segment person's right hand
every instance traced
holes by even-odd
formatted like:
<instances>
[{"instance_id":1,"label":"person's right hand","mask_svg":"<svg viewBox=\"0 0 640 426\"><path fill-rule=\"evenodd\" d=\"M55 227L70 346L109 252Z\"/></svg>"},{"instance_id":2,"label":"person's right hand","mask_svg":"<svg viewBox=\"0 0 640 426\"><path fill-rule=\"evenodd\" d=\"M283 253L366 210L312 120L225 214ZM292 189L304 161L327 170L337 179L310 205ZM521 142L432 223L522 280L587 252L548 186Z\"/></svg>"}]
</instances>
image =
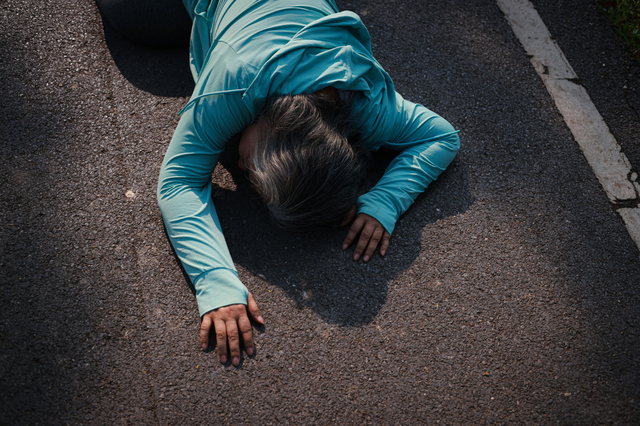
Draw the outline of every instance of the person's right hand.
<instances>
[{"instance_id":1,"label":"person's right hand","mask_svg":"<svg viewBox=\"0 0 640 426\"><path fill-rule=\"evenodd\" d=\"M249 357L255 352L252 335L252 328L248 317L260 324L265 324L260 311L251 293L248 293L247 306L243 304L236 304L223 307L213 310L204 315L202 320L200 332L200 339L203 349L208 348L209 338L209 333L212 325L214 326L219 358L221 363L226 363L227 359L227 349L228 349L234 366L238 366L240 361L240 334L244 343L246 353Z\"/></svg>"}]
</instances>

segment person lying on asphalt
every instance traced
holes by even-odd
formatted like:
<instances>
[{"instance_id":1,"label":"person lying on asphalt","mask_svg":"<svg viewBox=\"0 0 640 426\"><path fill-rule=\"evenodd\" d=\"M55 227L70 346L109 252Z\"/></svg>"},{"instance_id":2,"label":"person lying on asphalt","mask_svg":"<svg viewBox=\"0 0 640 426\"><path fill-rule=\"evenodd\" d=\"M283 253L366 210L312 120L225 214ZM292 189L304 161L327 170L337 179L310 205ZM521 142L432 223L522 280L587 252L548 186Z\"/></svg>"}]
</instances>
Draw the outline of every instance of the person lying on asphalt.
<instances>
[{"instance_id":1,"label":"person lying on asphalt","mask_svg":"<svg viewBox=\"0 0 640 426\"><path fill-rule=\"evenodd\" d=\"M254 188L264 201L274 221L284 229L297 230L313 227L351 224L341 248L355 244L353 259L367 262L378 247L381 255L386 253L396 221L451 162L459 149L458 134L448 122L424 106L407 101L395 91L391 78L373 57L369 33L355 12L339 12L333 0L183 0L192 22L190 46L190 68L196 84L192 97L181 112L181 118L164 158L157 188L158 201L170 240L195 288L201 319L200 341L204 350L208 347L210 330L214 327L220 361L239 365L241 340L249 357L254 353L251 322L264 323L255 299L240 281L229 252L211 197L211 176L220 155L234 135L241 133L238 166L246 172ZM376 185L364 194L362 185L368 154L384 147L399 152Z\"/></svg>"}]
</instances>

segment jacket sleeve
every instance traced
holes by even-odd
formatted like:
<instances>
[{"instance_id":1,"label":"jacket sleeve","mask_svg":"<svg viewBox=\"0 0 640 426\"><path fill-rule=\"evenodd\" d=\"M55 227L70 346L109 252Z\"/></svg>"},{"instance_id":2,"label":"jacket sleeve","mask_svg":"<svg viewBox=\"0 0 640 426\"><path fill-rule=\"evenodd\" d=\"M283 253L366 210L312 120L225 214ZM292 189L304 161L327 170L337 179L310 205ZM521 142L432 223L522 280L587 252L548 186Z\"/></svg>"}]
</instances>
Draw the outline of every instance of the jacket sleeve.
<instances>
[{"instance_id":1,"label":"jacket sleeve","mask_svg":"<svg viewBox=\"0 0 640 426\"><path fill-rule=\"evenodd\" d=\"M357 205L359 213L365 213L377 219L389 233L393 232L397 220L410 206L419 194L425 190L452 161L460 147L459 137L453 127L441 117L423 106L403 99L401 95L395 93L395 105L382 109L387 116L382 121L387 128L381 130L384 140L380 146L401 152L389 165L380 181L367 193L359 197Z\"/></svg>"},{"instance_id":2,"label":"jacket sleeve","mask_svg":"<svg viewBox=\"0 0 640 426\"><path fill-rule=\"evenodd\" d=\"M216 308L232 304L246 304L248 291L240 281L227 247L211 197L211 175L217 163L219 156L230 137L239 132L251 122L251 115L241 102L239 94L228 94L201 99L188 107L183 113L163 161L157 189L157 197L167 231L173 246L195 288L200 316Z\"/></svg>"}]
</instances>

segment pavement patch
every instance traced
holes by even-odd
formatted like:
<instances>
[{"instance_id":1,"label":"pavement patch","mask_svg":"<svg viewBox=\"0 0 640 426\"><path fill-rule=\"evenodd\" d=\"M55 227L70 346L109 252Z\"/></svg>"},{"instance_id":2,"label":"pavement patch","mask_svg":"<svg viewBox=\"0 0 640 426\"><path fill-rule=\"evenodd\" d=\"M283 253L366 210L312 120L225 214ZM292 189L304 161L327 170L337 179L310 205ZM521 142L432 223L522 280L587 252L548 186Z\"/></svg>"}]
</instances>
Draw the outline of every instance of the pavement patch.
<instances>
[{"instance_id":1,"label":"pavement patch","mask_svg":"<svg viewBox=\"0 0 640 426\"><path fill-rule=\"evenodd\" d=\"M638 175L632 172L630 163L599 113L569 62L553 39L546 26L529 0L497 0L498 5L530 58L531 62L547 89L611 202L615 205L636 206L617 209L636 245L640 248L640 210L638 206L638 185L634 178Z\"/></svg>"}]
</instances>

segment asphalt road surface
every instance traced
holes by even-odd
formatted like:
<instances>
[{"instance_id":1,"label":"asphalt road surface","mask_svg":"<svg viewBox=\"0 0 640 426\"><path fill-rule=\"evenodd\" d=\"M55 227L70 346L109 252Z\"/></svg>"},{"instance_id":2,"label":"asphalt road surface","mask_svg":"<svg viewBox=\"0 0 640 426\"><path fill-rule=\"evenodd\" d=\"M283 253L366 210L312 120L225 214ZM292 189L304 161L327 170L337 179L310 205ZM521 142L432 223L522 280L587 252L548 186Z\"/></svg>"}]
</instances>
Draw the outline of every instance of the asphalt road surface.
<instances>
[{"instance_id":1,"label":"asphalt road surface","mask_svg":"<svg viewBox=\"0 0 640 426\"><path fill-rule=\"evenodd\" d=\"M372 34L374 54L394 79L399 93L436 111L461 130L462 149L453 164L399 221L387 255L362 264L340 249L346 229L292 235L276 229L229 154L216 171L214 198L240 276L260 305L267 325L255 329L257 353L236 367L220 364L214 351L201 351L198 339L199 321L196 303L166 240L155 196L158 171L180 111L192 89L185 48L155 49L134 45L113 32L91 0L1 0L0 5L0 141L2 148L0 199L0 424L580 424L640 424L640 255L497 5L491 0L344 0L338 6L359 13ZM537 8L636 170L640 170L640 67L589 0L535 0Z\"/></svg>"}]
</instances>

